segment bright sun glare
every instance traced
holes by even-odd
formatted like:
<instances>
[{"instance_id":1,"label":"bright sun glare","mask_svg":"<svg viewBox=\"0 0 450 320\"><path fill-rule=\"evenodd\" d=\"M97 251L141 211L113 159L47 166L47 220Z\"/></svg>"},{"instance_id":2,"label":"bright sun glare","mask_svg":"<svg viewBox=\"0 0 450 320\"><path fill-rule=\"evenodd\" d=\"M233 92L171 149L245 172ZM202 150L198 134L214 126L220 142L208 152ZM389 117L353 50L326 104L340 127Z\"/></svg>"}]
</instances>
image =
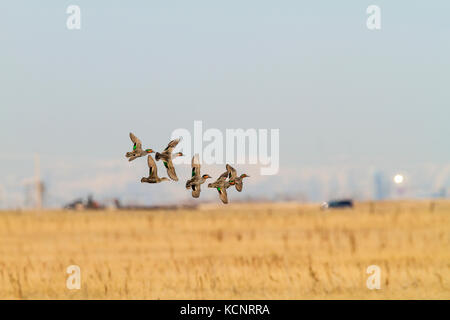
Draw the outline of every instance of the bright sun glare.
<instances>
[{"instance_id":1,"label":"bright sun glare","mask_svg":"<svg viewBox=\"0 0 450 320\"><path fill-rule=\"evenodd\" d=\"M403 183L404 179L403 175L399 174L396 174L394 177L394 181L396 184L400 184Z\"/></svg>"}]
</instances>

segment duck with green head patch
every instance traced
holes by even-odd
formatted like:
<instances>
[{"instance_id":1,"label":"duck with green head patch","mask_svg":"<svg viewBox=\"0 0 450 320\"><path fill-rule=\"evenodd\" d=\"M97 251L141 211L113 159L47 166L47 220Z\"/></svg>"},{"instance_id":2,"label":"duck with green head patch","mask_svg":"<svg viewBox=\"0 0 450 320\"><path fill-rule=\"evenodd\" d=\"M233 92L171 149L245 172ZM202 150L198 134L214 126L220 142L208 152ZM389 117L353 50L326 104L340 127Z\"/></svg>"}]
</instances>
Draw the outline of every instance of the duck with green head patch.
<instances>
[{"instance_id":1,"label":"duck with green head patch","mask_svg":"<svg viewBox=\"0 0 450 320\"><path fill-rule=\"evenodd\" d=\"M201 190L201 184L203 184L206 180L207 179L212 177L207 174L201 175L200 174L200 163L198 154L195 154L191 161L192 173L192 178L187 181L186 184L186 189L192 189L192 197L197 198L199 197Z\"/></svg>"},{"instance_id":2,"label":"duck with green head patch","mask_svg":"<svg viewBox=\"0 0 450 320\"><path fill-rule=\"evenodd\" d=\"M152 149L147 149L143 150L142 147L142 143L134 134L130 132L129 134L130 138L133 143L133 151L131 152L127 152L126 154L126 158L128 158L128 161L132 161L138 158L154 152Z\"/></svg>"},{"instance_id":3,"label":"duck with green head patch","mask_svg":"<svg viewBox=\"0 0 450 320\"><path fill-rule=\"evenodd\" d=\"M179 181L178 180L172 160L179 156L183 156L183 153L180 152L173 154L172 153L174 149L178 144L181 139L181 138L171 140L163 152L156 152L155 157L156 161L162 160L165 167L170 178L175 181Z\"/></svg>"},{"instance_id":4,"label":"duck with green head patch","mask_svg":"<svg viewBox=\"0 0 450 320\"><path fill-rule=\"evenodd\" d=\"M228 164L227 163L226 168L228 173L229 181L230 185L234 185L237 191L240 192L242 191L243 187L243 179L247 177L251 177L246 174L242 174L239 176L237 176L237 173L235 169Z\"/></svg>"}]
</instances>

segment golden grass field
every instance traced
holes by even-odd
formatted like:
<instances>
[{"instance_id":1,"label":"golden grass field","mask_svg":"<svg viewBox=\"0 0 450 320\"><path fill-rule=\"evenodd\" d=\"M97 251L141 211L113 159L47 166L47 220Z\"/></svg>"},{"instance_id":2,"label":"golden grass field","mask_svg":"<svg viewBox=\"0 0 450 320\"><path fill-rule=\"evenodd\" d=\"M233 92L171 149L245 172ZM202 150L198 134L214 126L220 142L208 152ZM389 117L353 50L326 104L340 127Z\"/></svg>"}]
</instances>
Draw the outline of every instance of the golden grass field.
<instances>
[{"instance_id":1,"label":"golden grass field","mask_svg":"<svg viewBox=\"0 0 450 320\"><path fill-rule=\"evenodd\" d=\"M450 201L403 202L359 203L354 210L340 210L320 211L317 205L277 204L237 204L204 207L199 210L150 211L94 211L0 212L0 299L335 299L450 299ZM77 264L81 269L81 290L66 289L66 267ZM368 290L366 268L374 264L381 268L381 290Z\"/></svg>"}]
</instances>

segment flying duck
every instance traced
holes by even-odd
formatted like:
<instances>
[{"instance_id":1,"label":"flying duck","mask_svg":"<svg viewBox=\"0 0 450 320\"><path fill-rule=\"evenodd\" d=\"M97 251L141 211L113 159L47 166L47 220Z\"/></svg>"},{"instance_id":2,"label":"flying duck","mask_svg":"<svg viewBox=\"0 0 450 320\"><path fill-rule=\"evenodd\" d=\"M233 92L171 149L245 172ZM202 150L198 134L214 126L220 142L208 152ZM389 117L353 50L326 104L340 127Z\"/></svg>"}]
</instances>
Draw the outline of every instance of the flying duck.
<instances>
[{"instance_id":1,"label":"flying duck","mask_svg":"<svg viewBox=\"0 0 450 320\"><path fill-rule=\"evenodd\" d=\"M205 175L200 176L200 164L198 156L198 154L195 154L192 159L191 163L192 171L192 178L187 181L186 184L186 189L192 189L192 197L197 198L199 197L201 190L201 184L203 184L206 180L207 179L212 177L207 174L203 174Z\"/></svg>"},{"instance_id":2,"label":"flying duck","mask_svg":"<svg viewBox=\"0 0 450 320\"><path fill-rule=\"evenodd\" d=\"M143 150L142 147L142 143L134 134L130 132L129 135L131 140L134 144L133 145L133 151L131 152L127 152L126 154L126 158L128 158L128 161L132 161L137 158L141 157L154 152L152 149L147 149Z\"/></svg>"},{"instance_id":3,"label":"flying duck","mask_svg":"<svg viewBox=\"0 0 450 320\"><path fill-rule=\"evenodd\" d=\"M219 196L223 203L226 204L228 203L227 193L226 189L230 187L232 185L226 180L229 174L228 170L222 174L219 177L215 182L211 183L208 184L208 188L216 188L219 194Z\"/></svg>"},{"instance_id":4,"label":"flying duck","mask_svg":"<svg viewBox=\"0 0 450 320\"><path fill-rule=\"evenodd\" d=\"M179 156L183 156L184 155L180 152L177 153L172 155L172 151L177 145L181 139L182 138L178 138L169 142L169 143L162 153L158 153L160 152L156 152L155 157L156 161L162 160L165 167L170 178L175 181L179 181L175 171L172 160L173 159Z\"/></svg>"},{"instance_id":5,"label":"flying duck","mask_svg":"<svg viewBox=\"0 0 450 320\"><path fill-rule=\"evenodd\" d=\"M235 185L237 191L240 192L242 191L243 185L243 178L249 177L251 177L246 174L241 174L238 178L236 170L228 164L227 163L226 168L228 173L229 183L231 185Z\"/></svg>"},{"instance_id":6,"label":"flying duck","mask_svg":"<svg viewBox=\"0 0 450 320\"><path fill-rule=\"evenodd\" d=\"M148 162L149 170L149 175L148 177L144 177L141 179L141 183L145 183L143 182L150 183L159 183L163 181L168 181L170 180L166 177L159 178L157 174L157 167L155 162L151 155L148 155L147 162Z\"/></svg>"}]
</instances>

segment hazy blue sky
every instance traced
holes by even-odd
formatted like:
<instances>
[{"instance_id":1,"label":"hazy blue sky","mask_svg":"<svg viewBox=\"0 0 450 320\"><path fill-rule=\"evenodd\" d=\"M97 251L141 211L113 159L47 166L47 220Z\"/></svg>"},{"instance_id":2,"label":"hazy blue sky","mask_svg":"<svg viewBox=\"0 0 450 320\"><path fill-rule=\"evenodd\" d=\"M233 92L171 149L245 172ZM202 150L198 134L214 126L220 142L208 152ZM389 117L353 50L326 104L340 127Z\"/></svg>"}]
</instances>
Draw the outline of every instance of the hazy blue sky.
<instances>
[{"instance_id":1,"label":"hazy blue sky","mask_svg":"<svg viewBox=\"0 0 450 320\"><path fill-rule=\"evenodd\" d=\"M434 165L447 166L450 161L449 137L450 133L450 1L123 1L14 1L0 2L0 183L5 188L15 183L16 190L24 177L32 174L31 156L35 151L43 156L44 176L53 181L59 178L52 173L52 159L82 169L80 159L88 162L121 160L130 147L128 132L132 131L157 148L164 145L173 129L182 127L192 130L194 120L203 120L205 128L280 128L281 165L292 170L302 170L303 166L327 165L341 162L351 166L405 168L409 166ZM366 7L372 4L381 6L381 31L371 31L366 28ZM71 3L81 7L81 30L69 31L66 27L66 9ZM78 175L67 173L66 180L76 179Z\"/></svg>"}]
</instances>

